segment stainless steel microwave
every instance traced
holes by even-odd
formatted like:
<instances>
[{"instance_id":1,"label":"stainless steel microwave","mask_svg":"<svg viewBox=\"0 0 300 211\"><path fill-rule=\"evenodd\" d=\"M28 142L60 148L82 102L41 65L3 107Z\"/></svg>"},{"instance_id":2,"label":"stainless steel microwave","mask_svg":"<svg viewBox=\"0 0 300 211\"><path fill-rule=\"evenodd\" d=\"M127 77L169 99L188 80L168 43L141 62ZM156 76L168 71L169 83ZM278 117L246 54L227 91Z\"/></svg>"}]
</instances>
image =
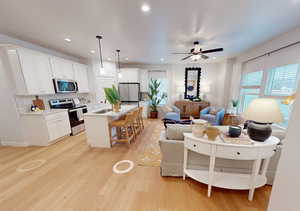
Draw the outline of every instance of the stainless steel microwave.
<instances>
[{"instance_id":1,"label":"stainless steel microwave","mask_svg":"<svg viewBox=\"0 0 300 211\"><path fill-rule=\"evenodd\" d=\"M74 93L78 92L78 87L77 82L73 80L59 79L53 79L54 86L56 94L57 93Z\"/></svg>"}]
</instances>

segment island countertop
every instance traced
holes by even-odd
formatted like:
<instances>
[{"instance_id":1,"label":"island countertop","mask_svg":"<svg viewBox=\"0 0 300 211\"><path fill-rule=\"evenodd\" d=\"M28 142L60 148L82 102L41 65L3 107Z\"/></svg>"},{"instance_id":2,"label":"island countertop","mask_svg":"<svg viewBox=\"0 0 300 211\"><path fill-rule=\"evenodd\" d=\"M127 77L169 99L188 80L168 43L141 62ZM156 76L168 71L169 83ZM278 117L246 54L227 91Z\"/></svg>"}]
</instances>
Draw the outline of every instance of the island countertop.
<instances>
[{"instance_id":1,"label":"island countertop","mask_svg":"<svg viewBox=\"0 0 300 211\"><path fill-rule=\"evenodd\" d=\"M134 109L137 108L137 105L121 105L121 107L119 112L116 112L112 111L112 106L110 105L106 105L96 110L94 110L85 114L84 115L84 116L107 117L113 117L115 118L124 115Z\"/></svg>"}]
</instances>

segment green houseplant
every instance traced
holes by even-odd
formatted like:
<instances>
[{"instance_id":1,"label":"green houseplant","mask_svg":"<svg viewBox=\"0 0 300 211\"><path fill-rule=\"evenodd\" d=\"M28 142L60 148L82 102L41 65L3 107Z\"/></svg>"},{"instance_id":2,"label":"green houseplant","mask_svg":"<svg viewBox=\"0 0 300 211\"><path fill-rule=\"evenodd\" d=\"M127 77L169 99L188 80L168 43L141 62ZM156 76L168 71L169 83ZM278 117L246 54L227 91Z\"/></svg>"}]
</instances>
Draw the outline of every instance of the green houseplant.
<instances>
[{"instance_id":1,"label":"green houseplant","mask_svg":"<svg viewBox=\"0 0 300 211\"><path fill-rule=\"evenodd\" d=\"M119 112L120 108L120 96L118 92L118 91L114 85L113 84L112 88L104 88L105 95L108 102L112 105L113 109L115 112Z\"/></svg>"},{"instance_id":2,"label":"green houseplant","mask_svg":"<svg viewBox=\"0 0 300 211\"><path fill-rule=\"evenodd\" d=\"M231 101L232 105L233 109L234 107L234 112L237 113L237 107L239 103L239 100L232 99Z\"/></svg>"},{"instance_id":3,"label":"green houseplant","mask_svg":"<svg viewBox=\"0 0 300 211\"><path fill-rule=\"evenodd\" d=\"M149 85L149 94L148 92L149 101L150 105L149 105L151 110L150 113L150 118L157 118L158 116L157 106L161 103L161 101L167 97L167 94L165 93L160 94L162 93L159 90L161 83L157 80L151 79Z\"/></svg>"}]
</instances>

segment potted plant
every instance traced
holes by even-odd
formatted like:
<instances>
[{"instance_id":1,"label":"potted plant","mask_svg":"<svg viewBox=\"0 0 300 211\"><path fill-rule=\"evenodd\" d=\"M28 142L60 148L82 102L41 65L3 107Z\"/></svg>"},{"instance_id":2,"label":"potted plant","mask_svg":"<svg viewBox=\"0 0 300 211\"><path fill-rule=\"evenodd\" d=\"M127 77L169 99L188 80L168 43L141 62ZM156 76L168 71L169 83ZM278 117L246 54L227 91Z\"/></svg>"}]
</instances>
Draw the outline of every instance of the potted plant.
<instances>
[{"instance_id":1,"label":"potted plant","mask_svg":"<svg viewBox=\"0 0 300 211\"><path fill-rule=\"evenodd\" d=\"M114 85L113 84L112 88L104 88L105 95L107 100L112 106L113 111L118 112L120 111L120 96L118 92L118 91Z\"/></svg>"},{"instance_id":2,"label":"potted plant","mask_svg":"<svg viewBox=\"0 0 300 211\"><path fill-rule=\"evenodd\" d=\"M150 90L148 94L151 112L150 110L150 118L157 118L158 116L157 106L161 103L161 101L167 97L166 93L163 93L160 97L160 93L159 88L161 84L158 80L155 80L151 79L149 85L149 90Z\"/></svg>"},{"instance_id":3,"label":"potted plant","mask_svg":"<svg viewBox=\"0 0 300 211\"><path fill-rule=\"evenodd\" d=\"M239 101L238 100L234 100L234 99L231 101L232 105L233 109L234 107L234 114L237 114L237 108Z\"/></svg>"}]
</instances>

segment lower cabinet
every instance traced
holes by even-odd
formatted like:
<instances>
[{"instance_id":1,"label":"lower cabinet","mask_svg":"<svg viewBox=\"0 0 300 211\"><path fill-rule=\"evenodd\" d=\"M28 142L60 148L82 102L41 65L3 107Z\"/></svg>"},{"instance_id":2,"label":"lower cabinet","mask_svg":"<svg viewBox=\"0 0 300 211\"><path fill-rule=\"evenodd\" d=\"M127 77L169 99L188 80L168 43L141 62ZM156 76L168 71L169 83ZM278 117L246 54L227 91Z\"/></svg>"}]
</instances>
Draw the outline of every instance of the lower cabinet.
<instances>
[{"instance_id":1,"label":"lower cabinet","mask_svg":"<svg viewBox=\"0 0 300 211\"><path fill-rule=\"evenodd\" d=\"M62 111L62 112L45 115L46 114L22 114L21 118L23 126L23 133L25 138L26 143L31 146L47 146L65 136L70 135L71 131L68 114L67 111Z\"/></svg>"}]
</instances>

